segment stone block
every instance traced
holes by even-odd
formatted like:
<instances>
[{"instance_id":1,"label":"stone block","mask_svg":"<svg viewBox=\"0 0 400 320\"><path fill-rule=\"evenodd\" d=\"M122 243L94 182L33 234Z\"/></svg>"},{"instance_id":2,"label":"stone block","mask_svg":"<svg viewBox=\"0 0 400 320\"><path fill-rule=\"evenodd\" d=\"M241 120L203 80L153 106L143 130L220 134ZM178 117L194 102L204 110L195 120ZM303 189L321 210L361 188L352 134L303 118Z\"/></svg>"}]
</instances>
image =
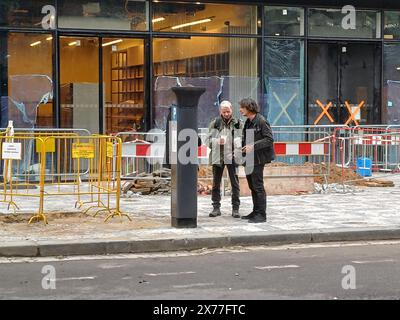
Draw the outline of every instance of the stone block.
<instances>
[{"instance_id":1,"label":"stone block","mask_svg":"<svg viewBox=\"0 0 400 320\"><path fill-rule=\"evenodd\" d=\"M314 191L314 179L311 175L313 174L313 168L310 166L286 166L278 167L266 166L264 170L264 185L268 195L287 195L299 193L309 193ZM247 182L243 167L240 167L239 172L239 177L241 196L252 196ZM310 177L300 177L305 175L310 175Z\"/></svg>"}]
</instances>

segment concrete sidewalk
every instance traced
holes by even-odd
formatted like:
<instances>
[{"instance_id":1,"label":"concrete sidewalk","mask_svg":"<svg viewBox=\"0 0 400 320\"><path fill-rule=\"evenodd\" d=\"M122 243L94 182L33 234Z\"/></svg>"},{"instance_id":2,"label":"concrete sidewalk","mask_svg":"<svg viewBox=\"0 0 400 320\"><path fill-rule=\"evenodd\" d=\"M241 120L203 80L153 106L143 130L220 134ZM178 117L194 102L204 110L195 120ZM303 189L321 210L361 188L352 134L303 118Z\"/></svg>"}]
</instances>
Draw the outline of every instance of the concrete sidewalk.
<instances>
[{"instance_id":1,"label":"concrete sidewalk","mask_svg":"<svg viewBox=\"0 0 400 320\"><path fill-rule=\"evenodd\" d=\"M41 223L28 226L26 222L28 215L20 215L16 217L0 215L0 256L51 256L130 253L189 250L230 246L325 242L330 241L379 240L400 239L400 215L397 208L400 198L400 177L392 176L387 178L395 182L395 188L358 188L355 192L343 193L331 192L324 194L277 196L268 196L268 223L254 225L239 219L233 219L230 214L230 197L224 197L222 206L223 216L209 219L208 214L211 208L209 197L199 197L199 217L197 229L174 229L170 227L170 198L166 196L141 196L122 200L122 210L130 215L133 221L115 219L104 225L104 216L95 218L82 215L73 209L66 209L66 204L57 209L58 199L51 199L46 205L47 210L65 212L49 214L49 225L45 226ZM251 198L242 198L241 215L248 214L252 209ZM29 213L31 204L25 202L21 212ZM63 198L63 203L74 203L74 199Z\"/></svg>"}]
</instances>

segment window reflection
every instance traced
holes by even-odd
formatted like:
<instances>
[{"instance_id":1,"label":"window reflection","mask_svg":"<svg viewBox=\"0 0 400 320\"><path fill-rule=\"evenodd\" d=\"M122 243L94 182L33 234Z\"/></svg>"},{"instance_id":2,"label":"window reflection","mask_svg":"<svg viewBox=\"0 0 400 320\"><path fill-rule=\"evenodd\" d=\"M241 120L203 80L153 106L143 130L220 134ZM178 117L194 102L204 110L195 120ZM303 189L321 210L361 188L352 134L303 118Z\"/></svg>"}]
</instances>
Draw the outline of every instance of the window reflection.
<instances>
[{"instance_id":1,"label":"window reflection","mask_svg":"<svg viewBox=\"0 0 400 320\"><path fill-rule=\"evenodd\" d=\"M358 10L356 11L355 24L354 28L350 27L351 21L346 19L347 13L342 13L342 9L309 9L309 34L312 36L334 37L332 36L342 37L365 38L378 38L381 36L380 19L380 13L376 11ZM343 22L347 22L344 27Z\"/></svg>"},{"instance_id":2,"label":"window reflection","mask_svg":"<svg viewBox=\"0 0 400 320\"><path fill-rule=\"evenodd\" d=\"M40 34L40 35L20 33L9 33L6 39L7 47L5 65L8 71L7 90L2 90L1 104L2 108L1 113L1 118L2 128L6 124L8 120L14 120L14 126L23 128L44 127L53 127L53 91L52 68L52 36L49 34Z\"/></svg>"},{"instance_id":3,"label":"window reflection","mask_svg":"<svg viewBox=\"0 0 400 320\"><path fill-rule=\"evenodd\" d=\"M77 0L59 0L59 28L66 28L93 29L120 30L124 30L143 31L148 30L147 14L148 10L148 1L138 1L116 0L111 1L105 0L100 0L96 2L92 2Z\"/></svg>"},{"instance_id":4,"label":"window reflection","mask_svg":"<svg viewBox=\"0 0 400 320\"><path fill-rule=\"evenodd\" d=\"M162 2L155 2L153 9L153 17L152 22L154 31L173 32L219 33L252 34L257 34L257 6L243 5L233 5L215 4L195 2L180 3Z\"/></svg>"},{"instance_id":5,"label":"window reflection","mask_svg":"<svg viewBox=\"0 0 400 320\"><path fill-rule=\"evenodd\" d=\"M275 36L304 36L304 9L300 8L282 7L265 7L265 31L266 35Z\"/></svg>"},{"instance_id":6,"label":"window reflection","mask_svg":"<svg viewBox=\"0 0 400 320\"><path fill-rule=\"evenodd\" d=\"M191 37L191 39L156 39L153 44L154 48L153 65L154 76L153 111L155 122L153 126L165 130L169 109L176 101L171 88L178 85L192 85L206 88L206 92L201 96L199 104L199 128L208 127L210 120L219 114L218 110L219 104L222 100L230 100L234 107L234 114L239 117L238 102L245 97L251 97L259 101L258 51L256 39L230 38Z\"/></svg>"}]
</instances>

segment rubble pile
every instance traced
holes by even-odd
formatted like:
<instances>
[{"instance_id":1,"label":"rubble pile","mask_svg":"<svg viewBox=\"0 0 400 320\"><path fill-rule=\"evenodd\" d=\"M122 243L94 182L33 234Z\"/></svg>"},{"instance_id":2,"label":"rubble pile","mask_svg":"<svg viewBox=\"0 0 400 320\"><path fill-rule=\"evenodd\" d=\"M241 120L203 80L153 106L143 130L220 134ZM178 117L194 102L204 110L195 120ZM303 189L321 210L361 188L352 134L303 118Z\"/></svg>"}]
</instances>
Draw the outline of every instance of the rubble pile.
<instances>
[{"instance_id":1,"label":"rubble pile","mask_svg":"<svg viewBox=\"0 0 400 320\"><path fill-rule=\"evenodd\" d=\"M167 168L165 168L156 171L151 174L145 173L139 174L135 179L123 182L122 187L122 196L129 197L136 195L166 195L171 193L171 183L170 179L171 175L171 170Z\"/></svg>"},{"instance_id":2,"label":"rubble pile","mask_svg":"<svg viewBox=\"0 0 400 320\"><path fill-rule=\"evenodd\" d=\"M328 184L339 184L343 182L350 185L369 187L394 187L394 182L387 180L372 178L364 178L356 173L352 168L343 168L331 162L329 169ZM322 173L328 172L328 168L327 164L323 163L319 164L306 163L305 165L312 165L313 167L314 174L319 175ZM315 177L314 181L320 184L324 184L325 182L324 178L321 176Z\"/></svg>"}]
</instances>

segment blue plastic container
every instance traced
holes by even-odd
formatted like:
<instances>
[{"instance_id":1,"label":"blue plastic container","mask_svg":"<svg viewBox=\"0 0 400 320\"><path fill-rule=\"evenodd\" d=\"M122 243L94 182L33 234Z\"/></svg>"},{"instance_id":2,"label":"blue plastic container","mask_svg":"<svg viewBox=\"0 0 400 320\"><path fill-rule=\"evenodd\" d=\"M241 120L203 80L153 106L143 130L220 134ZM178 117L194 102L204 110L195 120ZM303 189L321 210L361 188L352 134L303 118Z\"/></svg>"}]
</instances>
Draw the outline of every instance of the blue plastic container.
<instances>
[{"instance_id":1,"label":"blue plastic container","mask_svg":"<svg viewBox=\"0 0 400 320\"><path fill-rule=\"evenodd\" d=\"M372 160L368 158L364 158L364 157L362 158L358 158L357 161L357 166L356 164L357 171L356 169L357 174L358 174L363 177L368 177L372 176Z\"/></svg>"}]
</instances>

